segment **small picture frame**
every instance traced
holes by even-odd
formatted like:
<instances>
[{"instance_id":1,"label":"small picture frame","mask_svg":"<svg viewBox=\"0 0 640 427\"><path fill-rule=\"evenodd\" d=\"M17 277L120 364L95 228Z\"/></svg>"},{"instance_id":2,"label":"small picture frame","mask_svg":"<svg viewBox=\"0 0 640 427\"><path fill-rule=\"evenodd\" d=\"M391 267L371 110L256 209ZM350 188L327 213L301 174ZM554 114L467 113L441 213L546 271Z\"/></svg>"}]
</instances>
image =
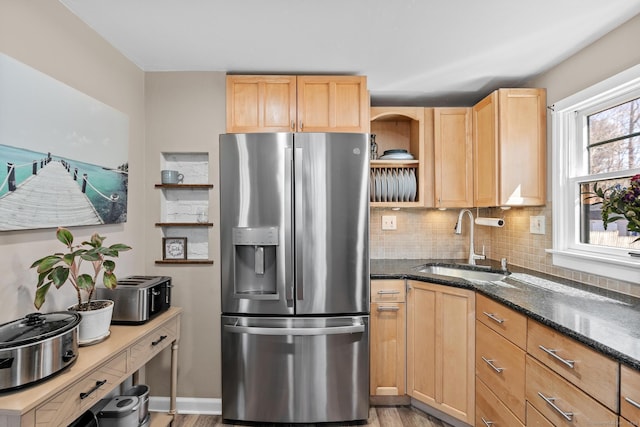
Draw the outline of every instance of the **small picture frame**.
<instances>
[{"instance_id":1,"label":"small picture frame","mask_svg":"<svg viewBox=\"0 0 640 427\"><path fill-rule=\"evenodd\" d=\"M187 237L167 237L163 239L163 260L187 260Z\"/></svg>"}]
</instances>

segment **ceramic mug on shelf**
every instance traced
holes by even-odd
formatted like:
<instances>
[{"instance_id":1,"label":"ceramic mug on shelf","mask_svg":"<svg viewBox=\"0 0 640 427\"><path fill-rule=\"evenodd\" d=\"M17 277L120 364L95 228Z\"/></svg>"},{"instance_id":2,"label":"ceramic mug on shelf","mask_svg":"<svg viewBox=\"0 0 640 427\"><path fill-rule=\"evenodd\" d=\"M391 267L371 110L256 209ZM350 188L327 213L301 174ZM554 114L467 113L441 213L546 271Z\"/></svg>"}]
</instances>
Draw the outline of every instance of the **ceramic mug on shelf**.
<instances>
[{"instance_id":1,"label":"ceramic mug on shelf","mask_svg":"<svg viewBox=\"0 0 640 427\"><path fill-rule=\"evenodd\" d=\"M184 175L180 173L176 170L162 170L161 173L161 183L164 184L178 184L183 182L184 176Z\"/></svg>"}]
</instances>

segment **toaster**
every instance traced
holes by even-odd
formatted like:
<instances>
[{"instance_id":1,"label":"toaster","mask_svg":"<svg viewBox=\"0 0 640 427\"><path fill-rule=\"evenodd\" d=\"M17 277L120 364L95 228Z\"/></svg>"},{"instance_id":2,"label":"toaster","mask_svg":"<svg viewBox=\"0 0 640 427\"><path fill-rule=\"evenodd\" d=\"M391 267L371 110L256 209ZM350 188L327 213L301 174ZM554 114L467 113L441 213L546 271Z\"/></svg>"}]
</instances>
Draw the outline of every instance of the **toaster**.
<instances>
[{"instance_id":1,"label":"toaster","mask_svg":"<svg viewBox=\"0 0 640 427\"><path fill-rule=\"evenodd\" d=\"M165 276L129 276L118 280L117 288L111 289L101 287L96 289L96 298L114 300L114 306L111 324L143 324L155 316L165 311L170 307L171 293L171 277Z\"/></svg>"}]
</instances>

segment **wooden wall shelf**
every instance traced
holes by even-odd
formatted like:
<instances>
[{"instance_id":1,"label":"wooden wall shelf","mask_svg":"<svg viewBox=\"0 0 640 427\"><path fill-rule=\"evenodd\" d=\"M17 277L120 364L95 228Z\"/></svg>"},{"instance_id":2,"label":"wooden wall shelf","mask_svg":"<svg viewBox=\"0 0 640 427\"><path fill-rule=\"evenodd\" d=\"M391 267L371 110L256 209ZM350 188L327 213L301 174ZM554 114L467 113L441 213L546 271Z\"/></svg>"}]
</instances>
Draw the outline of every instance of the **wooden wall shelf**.
<instances>
[{"instance_id":1,"label":"wooden wall shelf","mask_svg":"<svg viewBox=\"0 0 640 427\"><path fill-rule=\"evenodd\" d=\"M213 184L155 184L156 189L157 188L170 189L211 189L213 188Z\"/></svg>"},{"instance_id":2,"label":"wooden wall shelf","mask_svg":"<svg viewBox=\"0 0 640 427\"><path fill-rule=\"evenodd\" d=\"M186 260L183 259L179 260L156 260L155 263L158 264L196 264L211 265L215 262L212 260L204 259L192 260L188 259Z\"/></svg>"},{"instance_id":3,"label":"wooden wall shelf","mask_svg":"<svg viewBox=\"0 0 640 427\"><path fill-rule=\"evenodd\" d=\"M154 226L165 227L213 227L213 223L211 222L202 223L190 222L159 222L154 224L156 225Z\"/></svg>"}]
</instances>

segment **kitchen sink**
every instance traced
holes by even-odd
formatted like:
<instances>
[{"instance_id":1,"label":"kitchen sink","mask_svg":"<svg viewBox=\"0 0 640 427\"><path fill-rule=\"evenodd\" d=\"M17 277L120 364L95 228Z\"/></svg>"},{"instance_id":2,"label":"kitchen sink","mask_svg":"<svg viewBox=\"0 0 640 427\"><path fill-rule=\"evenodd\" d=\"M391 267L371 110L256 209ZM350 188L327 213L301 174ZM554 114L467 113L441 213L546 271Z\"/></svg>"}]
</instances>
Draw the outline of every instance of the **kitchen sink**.
<instances>
[{"instance_id":1,"label":"kitchen sink","mask_svg":"<svg viewBox=\"0 0 640 427\"><path fill-rule=\"evenodd\" d=\"M495 282L506 278L510 273L506 272L502 273L498 272L486 271L452 266L430 265L425 265L417 267L417 272L453 277L476 281Z\"/></svg>"}]
</instances>

